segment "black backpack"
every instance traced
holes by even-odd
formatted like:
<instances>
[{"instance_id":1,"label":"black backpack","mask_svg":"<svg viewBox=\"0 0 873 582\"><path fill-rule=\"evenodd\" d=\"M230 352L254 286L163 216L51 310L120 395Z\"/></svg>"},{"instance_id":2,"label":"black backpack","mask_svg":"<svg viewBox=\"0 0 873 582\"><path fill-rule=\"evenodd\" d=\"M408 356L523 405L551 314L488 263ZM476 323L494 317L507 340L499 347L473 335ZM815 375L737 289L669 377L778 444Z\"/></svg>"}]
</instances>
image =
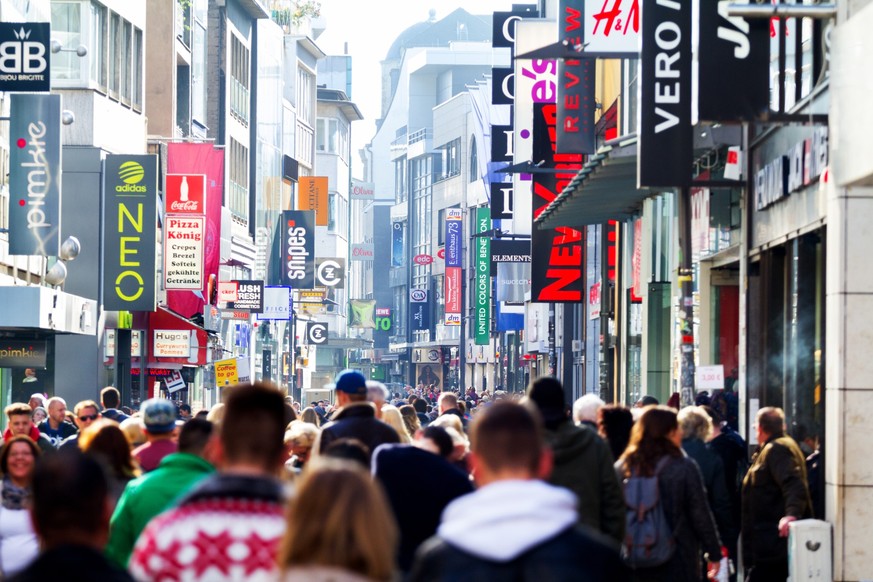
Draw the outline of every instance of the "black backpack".
<instances>
[{"instance_id":1,"label":"black backpack","mask_svg":"<svg viewBox=\"0 0 873 582\"><path fill-rule=\"evenodd\" d=\"M672 558L676 547L675 539L662 505L658 482L658 474L669 459L666 455L657 463L653 477L643 477L633 473L622 481L626 507L626 531L622 554L626 564L632 568L647 568L664 564Z\"/></svg>"}]
</instances>

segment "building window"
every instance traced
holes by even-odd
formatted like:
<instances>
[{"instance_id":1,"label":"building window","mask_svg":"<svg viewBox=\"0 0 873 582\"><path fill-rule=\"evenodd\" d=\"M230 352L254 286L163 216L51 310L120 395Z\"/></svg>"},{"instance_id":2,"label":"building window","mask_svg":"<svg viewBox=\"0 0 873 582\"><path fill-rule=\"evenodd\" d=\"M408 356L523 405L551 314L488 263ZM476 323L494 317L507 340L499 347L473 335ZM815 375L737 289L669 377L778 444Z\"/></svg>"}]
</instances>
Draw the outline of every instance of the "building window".
<instances>
[{"instance_id":1,"label":"building window","mask_svg":"<svg viewBox=\"0 0 873 582\"><path fill-rule=\"evenodd\" d=\"M412 188L411 197L412 207L410 211L410 217L412 232L412 255L430 254L430 247L432 243L432 206L433 156L427 155L414 159L410 164L410 175ZM429 265L413 265L412 270L412 287L427 289L431 270Z\"/></svg>"},{"instance_id":2,"label":"building window","mask_svg":"<svg viewBox=\"0 0 873 582\"><path fill-rule=\"evenodd\" d=\"M192 118L205 126L206 122L207 101L206 66L207 49L205 24L195 19L193 34L192 65Z\"/></svg>"},{"instance_id":3,"label":"building window","mask_svg":"<svg viewBox=\"0 0 873 582\"><path fill-rule=\"evenodd\" d=\"M122 102L129 105L131 101L132 61L132 28L129 23L123 22L122 28L120 62L120 97Z\"/></svg>"},{"instance_id":4,"label":"building window","mask_svg":"<svg viewBox=\"0 0 873 582\"><path fill-rule=\"evenodd\" d=\"M297 78L298 83L297 90L297 107L298 117L302 119L309 124L311 124L314 116L314 98L315 84L314 75L309 71L299 67Z\"/></svg>"},{"instance_id":5,"label":"building window","mask_svg":"<svg viewBox=\"0 0 873 582\"><path fill-rule=\"evenodd\" d=\"M348 147L348 126L338 119L328 118L318 118L316 124L316 148L318 153L326 153L337 154L344 159L347 157Z\"/></svg>"},{"instance_id":6,"label":"building window","mask_svg":"<svg viewBox=\"0 0 873 582\"><path fill-rule=\"evenodd\" d=\"M78 2L51 2L51 31L52 39L61 43L65 49L74 49L84 42L80 33L82 29L81 12L82 4ZM75 52L62 51L56 54L51 55L51 73L53 78L68 80L82 80L80 59Z\"/></svg>"},{"instance_id":7,"label":"building window","mask_svg":"<svg viewBox=\"0 0 873 582\"><path fill-rule=\"evenodd\" d=\"M249 166L248 148L231 138L230 142L228 162L229 166L229 207L235 219L244 225L248 224L249 209L248 200Z\"/></svg>"},{"instance_id":8,"label":"building window","mask_svg":"<svg viewBox=\"0 0 873 582\"><path fill-rule=\"evenodd\" d=\"M90 26L88 46L90 65L90 80L100 87L105 89L107 82L106 36L107 28L107 11L103 6L93 1L90 6Z\"/></svg>"},{"instance_id":9,"label":"building window","mask_svg":"<svg viewBox=\"0 0 873 582\"><path fill-rule=\"evenodd\" d=\"M475 136L471 137L470 151L469 182L476 182L479 178L478 159L477 142Z\"/></svg>"},{"instance_id":10,"label":"building window","mask_svg":"<svg viewBox=\"0 0 873 582\"><path fill-rule=\"evenodd\" d=\"M338 194L334 192L329 192L328 203L328 232L336 232L339 220L338 198Z\"/></svg>"},{"instance_id":11,"label":"building window","mask_svg":"<svg viewBox=\"0 0 873 582\"><path fill-rule=\"evenodd\" d=\"M461 170L460 147L460 139L456 139L440 147L437 159L434 162L434 180L447 179L459 175Z\"/></svg>"},{"instance_id":12,"label":"building window","mask_svg":"<svg viewBox=\"0 0 873 582\"><path fill-rule=\"evenodd\" d=\"M230 83L231 87L230 106L231 114L246 126L249 120L250 86L250 65L249 60L250 52L248 47L235 35L231 35L231 63L230 67L231 75Z\"/></svg>"},{"instance_id":13,"label":"building window","mask_svg":"<svg viewBox=\"0 0 873 582\"><path fill-rule=\"evenodd\" d=\"M143 91L143 32L134 26L133 31L132 92L131 98L133 106L136 110L141 110L143 103L142 95Z\"/></svg>"},{"instance_id":14,"label":"building window","mask_svg":"<svg viewBox=\"0 0 873 582\"><path fill-rule=\"evenodd\" d=\"M110 20L108 54L115 56L121 54L122 31L122 18L117 14L113 13ZM110 95L117 98L120 91L120 59L114 58L109 58L109 89Z\"/></svg>"}]
</instances>

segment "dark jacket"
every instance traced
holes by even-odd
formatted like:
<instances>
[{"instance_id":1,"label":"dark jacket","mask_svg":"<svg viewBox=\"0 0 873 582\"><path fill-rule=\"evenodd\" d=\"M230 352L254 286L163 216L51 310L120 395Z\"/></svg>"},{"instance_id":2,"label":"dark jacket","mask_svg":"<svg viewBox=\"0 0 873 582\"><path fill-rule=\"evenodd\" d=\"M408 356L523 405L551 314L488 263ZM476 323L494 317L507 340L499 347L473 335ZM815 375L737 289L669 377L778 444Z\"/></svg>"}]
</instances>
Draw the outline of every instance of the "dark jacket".
<instances>
[{"instance_id":1,"label":"dark jacket","mask_svg":"<svg viewBox=\"0 0 873 582\"><path fill-rule=\"evenodd\" d=\"M723 462L725 481L731 504L731 512L733 520L739 530L741 508L740 495L742 483L749 466L747 445L740 435L734 432L729 426L725 425L720 434L708 443L709 447L720 456Z\"/></svg>"},{"instance_id":2,"label":"dark jacket","mask_svg":"<svg viewBox=\"0 0 873 582\"><path fill-rule=\"evenodd\" d=\"M752 464L743 482L742 499L742 538L744 567L787 561L787 538L778 537L778 524L782 517L791 516L800 519L811 517L811 503L807 483L805 460L795 441L787 436L770 438L753 456Z\"/></svg>"},{"instance_id":3,"label":"dark jacket","mask_svg":"<svg viewBox=\"0 0 873 582\"><path fill-rule=\"evenodd\" d=\"M624 540L625 520L625 506L622 492L614 470L612 456L608 446L596 433L587 427L576 426L569 420L558 425L555 429L546 431L546 438L554 454L554 467L548 483L569 489L578 497L579 522L602 533L620 544Z\"/></svg>"},{"instance_id":4,"label":"dark jacket","mask_svg":"<svg viewBox=\"0 0 873 582\"><path fill-rule=\"evenodd\" d=\"M372 404L365 402L350 404L336 411L333 416L333 420L324 426L316 443L316 451L324 451L330 443L340 438L351 438L359 440L369 447L370 455L379 445L399 443L399 436L393 428L375 418L375 410Z\"/></svg>"},{"instance_id":5,"label":"dark jacket","mask_svg":"<svg viewBox=\"0 0 873 582\"><path fill-rule=\"evenodd\" d=\"M440 581L463 582L495 581L566 582L621 582L629 579L629 574L615 550L598 541L578 527L571 527L543 542L508 562L491 561L463 551L438 537L430 538L419 550L409 582L433 582Z\"/></svg>"},{"instance_id":6,"label":"dark jacket","mask_svg":"<svg viewBox=\"0 0 873 582\"><path fill-rule=\"evenodd\" d=\"M700 470L706 488L709 505L716 522L720 536L723 541L732 536L735 528L730 509L730 498L727 491L724 474L724 466L720 457L701 440L696 438L682 440L682 447L686 454L696 462Z\"/></svg>"},{"instance_id":7,"label":"dark jacket","mask_svg":"<svg viewBox=\"0 0 873 582\"><path fill-rule=\"evenodd\" d=\"M659 494L665 515L672 529L676 546L676 550L672 558L665 567L657 569L664 574L658 578L672 582L698 582L703 579L701 552L708 554L713 561L721 558L721 543L713 516L710 510L700 470L695 462L683 454L683 456L671 458L661 469L658 475ZM624 480L623 461L618 461L615 466L620 479ZM645 572L641 572L641 577L645 579Z\"/></svg>"},{"instance_id":8,"label":"dark jacket","mask_svg":"<svg viewBox=\"0 0 873 582\"><path fill-rule=\"evenodd\" d=\"M81 546L68 545L54 548L43 552L25 569L10 579L10 582L42 582L59 578L69 582L89 582L98 580L102 582L133 582L133 579L128 572L114 565L100 552L92 548Z\"/></svg>"}]
</instances>

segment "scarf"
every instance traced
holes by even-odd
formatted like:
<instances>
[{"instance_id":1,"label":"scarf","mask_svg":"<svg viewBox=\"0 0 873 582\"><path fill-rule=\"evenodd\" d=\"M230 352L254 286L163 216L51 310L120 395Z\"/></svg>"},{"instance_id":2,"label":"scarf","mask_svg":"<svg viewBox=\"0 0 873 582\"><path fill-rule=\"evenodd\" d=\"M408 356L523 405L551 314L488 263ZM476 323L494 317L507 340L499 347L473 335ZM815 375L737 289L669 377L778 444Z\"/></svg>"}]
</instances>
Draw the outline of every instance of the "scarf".
<instances>
[{"instance_id":1,"label":"scarf","mask_svg":"<svg viewBox=\"0 0 873 582\"><path fill-rule=\"evenodd\" d=\"M31 488L22 488L17 486L8 478L4 478L2 482L2 508L13 510L22 510L26 509L30 506Z\"/></svg>"}]
</instances>

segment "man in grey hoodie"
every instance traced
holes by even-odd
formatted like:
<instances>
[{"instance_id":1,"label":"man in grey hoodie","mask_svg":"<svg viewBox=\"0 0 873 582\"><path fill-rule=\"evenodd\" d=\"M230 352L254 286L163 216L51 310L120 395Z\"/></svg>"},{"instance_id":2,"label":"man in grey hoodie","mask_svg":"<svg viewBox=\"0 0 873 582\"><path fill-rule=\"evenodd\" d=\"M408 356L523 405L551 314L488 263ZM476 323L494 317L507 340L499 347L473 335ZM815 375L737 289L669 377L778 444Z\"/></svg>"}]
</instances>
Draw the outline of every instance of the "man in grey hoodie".
<instances>
[{"instance_id":1,"label":"man in grey hoodie","mask_svg":"<svg viewBox=\"0 0 873 582\"><path fill-rule=\"evenodd\" d=\"M618 553L586 531L577 527L576 496L568 490L550 485L540 480L551 471L552 457L545 445L540 422L535 413L518 404L505 401L494 404L479 415L471 430L471 450L469 461L478 490L455 500L446 507L436 535L419 548L409 579L413 582L460 580L546 580L557 582L585 580L590 582L627 580L628 575Z\"/></svg>"}]
</instances>

